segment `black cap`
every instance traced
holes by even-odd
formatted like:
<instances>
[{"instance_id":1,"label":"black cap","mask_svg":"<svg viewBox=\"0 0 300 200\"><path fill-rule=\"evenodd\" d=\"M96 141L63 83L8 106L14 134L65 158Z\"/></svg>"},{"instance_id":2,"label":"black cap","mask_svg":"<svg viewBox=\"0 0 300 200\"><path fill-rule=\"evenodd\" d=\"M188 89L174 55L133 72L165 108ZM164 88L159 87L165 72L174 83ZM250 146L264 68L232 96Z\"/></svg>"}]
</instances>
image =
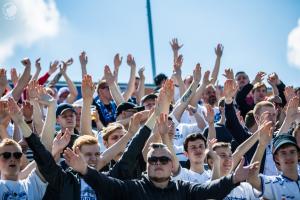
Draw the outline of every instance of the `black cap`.
<instances>
[{"instance_id":1,"label":"black cap","mask_svg":"<svg viewBox=\"0 0 300 200\"><path fill-rule=\"evenodd\" d=\"M279 151L279 148L286 144L288 144L292 145L296 147L299 152L300 150L300 149L297 144L295 137L291 136L292 135L282 134L284 135L280 135L274 138L273 143L273 154L275 154L278 149Z\"/></svg>"},{"instance_id":2,"label":"black cap","mask_svg":"<svg viewBox=\"0 0 300 200\"><path fill-rule=\"evenodd\" d=\"M156 94L152 93L147 95L146 95L142 97L141 102L142 105L146 100L152 99L156 99L158 96Z\"/></svg>"},{"instance_id":3,"label":"black cap","mask_svg":"<svg viewBox=\"0 0 300 200\"><path fill-rule=\"evenodd\" d=\"M76 112L74 108L71 104L66 103L62 103L60 104L59 104L56 110L56 117L57 117L67 110L70 110L74 112L75 114Z\"/></svg>"},{"instance_id":4,"label":"black cap","mask_svg":"<svg viewBox=\"0 0 300 200\"><path fill-rule=\"evenodd\" d=\"M123 112L124 111L131 109L135 109L137 112L140 111L144 110L144 106L138 106L130 102L124 102L120 104L117 108L116 112L116 116L117 116Z\"/></svg>"},{"instance_id":5,"label":"black cap","mask_svg":"<svg viewBox=\"0 0 300 200\"><path fill-rule=\"evenodd\" d=\"M165 80L169 78L165 75L166 74L161 73L157 75L156 75L154 79L154 82L156 86L160 85L164 79Z\"/></svg>"}]
</instances>

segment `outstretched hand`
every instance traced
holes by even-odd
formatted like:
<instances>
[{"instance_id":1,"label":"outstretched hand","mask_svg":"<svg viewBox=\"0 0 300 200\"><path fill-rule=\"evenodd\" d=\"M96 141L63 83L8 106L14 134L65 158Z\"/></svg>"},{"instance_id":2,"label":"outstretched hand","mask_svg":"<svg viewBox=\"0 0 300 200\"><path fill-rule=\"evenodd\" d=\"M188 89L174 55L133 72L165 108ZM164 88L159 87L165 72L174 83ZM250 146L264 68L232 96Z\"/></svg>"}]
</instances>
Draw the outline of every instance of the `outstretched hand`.
<instances>
[{"instance_id":1,"label":"outstretched hand","mask_svg":"<svg viewBox=\"0 0 300 200\"><path fill-rule=\"evenodd\" d=\"M93 95L95 91L95 87L93 83L92 78L90 75L85 75L82 81L81 91L83 100L87 101L91 104L93 100Z\"/></svg>"},{"instance_id":2,"label":"outstretched hand","mask_svg":"<svg viewBox=\"0 0 300 200\"><path fill-rule=\"evenodd\" d=\"M69 144L71 136L71 134L68 128L67 128L64 133L60 132L57 135L54 139L53 141L52 148L52 155L56 155L62 153L64 148Z\"/></svg>"},{"instance_id":3,"label":"outstretched hand","mask_svg":"<svg viewBox=\"0 0 300 200\"><path fill-rule=\"evenodd\" d=\"M75 152L68 148L65 150L63 155L67 164L71 167L76 171L84 175L87 173L87 168L88 164L86 162L79 153L79 149L80 148L76 147Z\"/></svg>"},{"instance_id":4,"label":"outstretched hand","mask_svg":"<svg viewBox=\"0 0 300 200\"><path fill-rule=\"evenodd\" d=\"M242 182L248 179L249 175L252 174L257 170L259 166L259 162L256 162L247 166L244 167L245 159L243 156L242 159L240 162L233 175L233 183L236 184L240 182Z\"/></svg>"}]
</instances>

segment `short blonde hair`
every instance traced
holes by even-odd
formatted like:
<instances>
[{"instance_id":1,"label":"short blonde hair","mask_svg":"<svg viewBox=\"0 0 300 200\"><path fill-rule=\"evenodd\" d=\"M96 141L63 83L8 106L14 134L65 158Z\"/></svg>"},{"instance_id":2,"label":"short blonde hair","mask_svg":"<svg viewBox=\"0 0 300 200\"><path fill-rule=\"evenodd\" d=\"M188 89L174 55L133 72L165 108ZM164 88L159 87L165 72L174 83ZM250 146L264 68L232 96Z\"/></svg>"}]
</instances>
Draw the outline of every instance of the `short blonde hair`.
<instances>
[{"instance_id":1,"label":"short blonde hair","mask_svg":"<svg viewBox=\"0 0 300 200\"><path fill-rule=\"evenodd\" d=\"M267 91L267 87L264 83L260 82L257 82L259 83L255 83L252 89L252 93L254 93L255 90L259 88L260 88L264 87Z\"/></svg>"},{"instance_id":2,"label":"short blonde hair","mask_svg":"<svg viewBox=\"0 0 300 200\"><path fill-rule=\"evenodd\" d=\"M93 136L89 135L85 135L78 137L74 142L74 143L72 148L74 151L77 146L80 150L82 146L85 145L95 145L95 144L99 145L98 142L97 138Z\"/></svg>"},{"instance_id":3,"label":"short blonde hair","mask_svg":"<svg viewBox=\"0 0 300 200\"><path fill-rule=\"evenodd\" d=\"M17 147L20 151L21 153L22 151L22 149L20 144L18 144L15 140L8 138L3 139L0 143L0 151L3 147L7 146L11 146L9 145Z\"/></svg>"},{"instance_id":4,"label":"short blonde hair","mask_svg":"<svg viewBox=\"0 0 300 200\"><path fill-rule=\"evenodd\" d=\"M230 143L222 142L218 142L214 144L212 148L213 152L214 151L218 148L229 148L231 151L231 144Z\"/></svg>"},{"instance_id":5,"label":"short blonde hair","mask_svg":"<svg viewBox=\"0 0 300 200\"><path fill-rule=\"evenodd\" d=\"M114 131L119 130L125 130L124 126L121 124L117 122L113 122L115 123L110 123L107 127L102 130L102 136L104 141L107 141L110 134L111 135Z\"/></svg>"},{"instance_id":6,"label":"short blonde hair","mask_svg":"<svg viewBox=\"0 0 300 200\"><path fill-rule=\"evenodd\" d=\"M253 111L254 115L258 115L262 107L273 107L274 109L274 105L270 102L268 101L262 101L258 103L257 103L254 108Z\"/></svg>"}]
</instances>

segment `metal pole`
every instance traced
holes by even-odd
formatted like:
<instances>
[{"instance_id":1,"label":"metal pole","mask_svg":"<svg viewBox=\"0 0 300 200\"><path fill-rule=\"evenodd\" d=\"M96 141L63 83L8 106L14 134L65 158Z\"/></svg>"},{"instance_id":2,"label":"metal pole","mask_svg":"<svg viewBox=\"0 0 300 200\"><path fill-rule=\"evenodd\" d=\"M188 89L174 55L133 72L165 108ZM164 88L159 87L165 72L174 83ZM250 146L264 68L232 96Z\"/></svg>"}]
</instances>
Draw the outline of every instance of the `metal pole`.
<instances>
[{"instance_id":1,"label":"metal pole","mask_svg":"<svg viewBox=\"0 0 300 200\"><path fill-rule=\"evenodd\" d=\"M148 25L149 35L150 49L151 61L152 67L152 71L153 79L156 75L156 70L155 57L154 44L153 35L152 20L151 11L150 0L147 0L147 13Z\"/></svg>"}]
</instances>

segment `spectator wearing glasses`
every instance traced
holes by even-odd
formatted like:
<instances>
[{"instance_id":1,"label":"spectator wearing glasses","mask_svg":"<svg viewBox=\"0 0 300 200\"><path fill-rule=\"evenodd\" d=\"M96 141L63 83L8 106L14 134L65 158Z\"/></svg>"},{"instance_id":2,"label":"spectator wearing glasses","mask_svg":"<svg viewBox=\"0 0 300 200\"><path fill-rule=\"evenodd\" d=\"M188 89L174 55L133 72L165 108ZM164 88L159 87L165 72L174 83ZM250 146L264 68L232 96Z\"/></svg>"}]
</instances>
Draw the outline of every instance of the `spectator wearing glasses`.
<instances>
[{"instance_id":1,"label":"spectator wearing glasses","mask_svg":"<svg viewBox=\"0 0 300 200\"><path fill-rule=\"evenodd\" d=\"M93 189L99 193L101 197L111 199L132 199L130 200L139 199L172 199L179 200L192 199L223 198L239 183L247 178L252 166L245 168L240 164L234 174L213 181L207 184L192 184L188 182L171 180L171 176L173 165L172 155L170 151L164 144L158 143L150 144L150 149L147 156L147 175L144 175L141 180L120 181L121 180L105 176L104 174L100 173L93 169L88 167L84 160L74 152L68 148L65 152L65 157L68 163L76 170L81 173L84 179Z\"/></svg>"}]
</instances>

